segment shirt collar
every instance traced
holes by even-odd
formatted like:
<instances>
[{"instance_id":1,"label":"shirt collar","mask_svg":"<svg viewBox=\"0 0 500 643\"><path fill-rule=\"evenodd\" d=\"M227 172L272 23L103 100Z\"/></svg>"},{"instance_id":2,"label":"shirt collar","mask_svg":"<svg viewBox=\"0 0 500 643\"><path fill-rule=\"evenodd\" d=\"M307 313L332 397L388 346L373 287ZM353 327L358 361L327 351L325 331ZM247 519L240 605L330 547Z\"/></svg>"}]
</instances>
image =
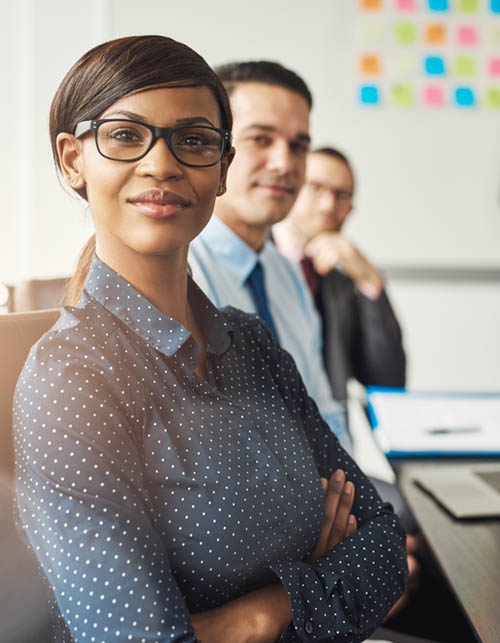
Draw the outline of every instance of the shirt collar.
<instances>
[{"instance_id":1,"label":"shirt collar","mask_svg":"<svg viewBox=\"0 0 500 643\"><path fill-rule=\"evenodd\" d=\"M202 234L204 241L214 252L217 256L218 260L230 270L232 275L238 280L240 285L244 285L260 256L221 220L214 214Z\"/></svg>"},{"instance_id":2,"label":"shirt collar","mask_svg":"<svg viewBox=\"0 0 500 643\"><path fill-rule=\"evenodd\" d=\"M177 352L187 341L192 334L173 318L157 309L152 303L133 286L95 255L94 255L86 283L86 292L100 303L107 310L116 316L127 326L155 348L168 356ZM224 316L209 300L189 276L188 279L188 298L207 343L206 350L220 355L228 350L231 344L230 327Z\"/></svg>"},{"instance_id":3,"label":"shirt collar","mask_svg":"<svg viewBox=\"0 0 500 643\"><path fill-rule=\"evenodd\" d=\"M297 240L290 231L288 225L283 221L282 221L273 225L272 230L273 239L280 252L286 257L293 262L298 263L305 258L303 247Z\"/></svg>"}]
</instances>

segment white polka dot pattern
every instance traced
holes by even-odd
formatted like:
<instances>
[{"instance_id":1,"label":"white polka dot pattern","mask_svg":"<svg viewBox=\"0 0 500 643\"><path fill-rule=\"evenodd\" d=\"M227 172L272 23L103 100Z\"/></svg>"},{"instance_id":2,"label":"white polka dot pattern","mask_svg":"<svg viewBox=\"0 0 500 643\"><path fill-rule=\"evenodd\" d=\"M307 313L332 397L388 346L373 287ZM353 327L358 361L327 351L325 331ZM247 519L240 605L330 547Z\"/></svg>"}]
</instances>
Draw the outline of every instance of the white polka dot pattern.
<instances>
[{"instance_id":1,"label":"white polka dot pattern","mask_svg":"<svg viewBox=\"0 0 500 643\"><path fill-rule=\"evenodd\" d=\"M188 295L207 340L208 382L194 374L199 348L186 329L157 310L144 297L95 257L84 296L77 308L64 310L57 324L33 347L18 383L15 407L18 501L22 524L55 592L58 605L75 641L105 642L124 641L195 641L188 613L209 609L279 578L291 596L293 621L282 635L281 641L361 641L372 631L402 591L406 576L403 533L390 507L382 504L368 480L339 445L305 392L290 355L280 349L261 323L238 310L217 311L191 281ZM319 475L329 476L336 467L343 467L355 484L358 531L311 566L304 562L317 541L323 520L323 501Z\"/></svg>"}]
</instances>

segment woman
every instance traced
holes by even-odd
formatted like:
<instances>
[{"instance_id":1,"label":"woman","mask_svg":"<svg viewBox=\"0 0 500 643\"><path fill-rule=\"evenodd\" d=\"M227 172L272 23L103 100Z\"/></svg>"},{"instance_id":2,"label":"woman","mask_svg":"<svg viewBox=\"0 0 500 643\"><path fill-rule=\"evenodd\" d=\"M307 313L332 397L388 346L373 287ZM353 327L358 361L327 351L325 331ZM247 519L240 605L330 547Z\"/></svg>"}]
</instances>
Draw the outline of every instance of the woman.
<instances>
[{"instance_id":1,"label":"woman","mask_svg":"<svg viewBox=\"0 0 500 643\"><path fill-rule=\"evenodd\" d=\"M406 577L404 534L392 512L328 430L305 391L293 363L258 321L236 310L217 311L187 276L187 246L209 220L216 196L224 192L226 172L234 153L230 142L231 116L225 91L203 58L184 45L159 35L117 39L88 51L67 73L51 106L51 137L56 163L66 182L88 202L95 226L96 251L81 299L75 307L65 307L57 323L32 350L18 383L15 413L18 466L18 499L23 525L55 593L63 617L76 641L171 641L219 643L325 640L361 641L371 633L403 591Z\"/></svg>"}]
</instances>

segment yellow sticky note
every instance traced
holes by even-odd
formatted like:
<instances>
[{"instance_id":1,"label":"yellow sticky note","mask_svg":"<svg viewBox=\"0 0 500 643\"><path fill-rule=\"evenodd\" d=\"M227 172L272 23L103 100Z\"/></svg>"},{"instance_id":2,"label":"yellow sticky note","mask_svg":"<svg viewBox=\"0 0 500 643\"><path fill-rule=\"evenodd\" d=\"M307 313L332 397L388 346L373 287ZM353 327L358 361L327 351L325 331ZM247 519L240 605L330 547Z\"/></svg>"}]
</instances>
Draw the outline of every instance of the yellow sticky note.
<instances>
[{"instance_id":1,"label":"yellow sticky note","mask_svg":"<svg viewBox=\"0 0 500 643\"><path fill-rule=\"evenodd\" d=\"M453 62L452 68L455 76L460 77L471 77L476 75L477 71L477 62L475 58L471 56L457 56Z\"/></svg>"},{"instance_id":2,"label":"yellow sticky note","mask_svg":"<svg viewBox=\"0 0 500 643\"><path fill-rule=\"evenodd\" d=\"M361 57L360 64L360 68L361 74L371 76L380 74L381 70L381 61L379 56L375 54L366 54Z\"/></svg>"},{"instance_id":3,"label":"yellow sticky note","mask_svg":"<svg viewBox=\"0 0 500 643\"><path fill-rule=\"evenodd\" d=\"M458 0L458 10L465 13L475 13L479 11L480 5L479 0Z\"/></svg>"},{"instance_id":4,"label":"yellow sticky note","mask_svg":"<svg viewBox=\"0 0 500 643\"><path fill-rule=\"evenodd\" d=\"M393 84L390 90L390 96L391 104L395 106L402 107L407 107L413 105L415 101L414 91L412 86L408 84L402 83Z\"/></svg>"},{"instance_id":5,"label":"yellow sticky note","mask_svg":"<svg viewBox=\"0 0 500 643\"><path fill-rule=\"evenodd\" d=\"M401 45L405 45L414 44L417 39L417 29L415 24L410 22L399 22L394 25L394 38L396 42Z\"/></svg>"},{"instance_id":6,"label":"yellow sticky note","mask_svg":"<svg viewBox=\"0 0 500 643\"><path fill-rule=\"evenodd\" d=\"M425 39L428 44L439 45L444 44L446 39L446 28L444 24L440 23L431 23L425 26Z\"/></svg>"},{"instance_id":7,"label":"yellow sticky note","mask_svg":"<svg viewBox=\"0 0 500 643\"><path fill-rule=\"evenodd\" d=\"M494 109L500 109L500 86L496 87L490 87L486 88L484 97L485 99L485 104L487 108Z\"/></svg>"}]
</instances>

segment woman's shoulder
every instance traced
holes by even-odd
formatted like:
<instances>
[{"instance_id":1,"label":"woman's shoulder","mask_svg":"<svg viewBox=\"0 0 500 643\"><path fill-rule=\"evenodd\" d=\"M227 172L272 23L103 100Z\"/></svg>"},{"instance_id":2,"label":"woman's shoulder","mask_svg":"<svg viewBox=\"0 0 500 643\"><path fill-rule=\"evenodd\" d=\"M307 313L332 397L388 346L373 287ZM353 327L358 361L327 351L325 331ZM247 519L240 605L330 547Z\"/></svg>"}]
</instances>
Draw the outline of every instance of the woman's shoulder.
<instances>
[{"instance_id":1,"label":"woman's shoulder","mask_svg":"<svg viewBox=\"0 0 500 643\"><path fill-rule=\"evenodd\" d=\"M85 361L88 367L92 364L92 355L96 353L96 360L98 360L96 348L102 345L113 331L113 324L109 313L101 306L99 311L91 310L87 307L83 308L68 306L62 308L59 316L54 323L31 347L22 372L23 377L35 374L41 369L59 371L58 365L67 367L72 363Z\"/></svg>"}]
</instances>

